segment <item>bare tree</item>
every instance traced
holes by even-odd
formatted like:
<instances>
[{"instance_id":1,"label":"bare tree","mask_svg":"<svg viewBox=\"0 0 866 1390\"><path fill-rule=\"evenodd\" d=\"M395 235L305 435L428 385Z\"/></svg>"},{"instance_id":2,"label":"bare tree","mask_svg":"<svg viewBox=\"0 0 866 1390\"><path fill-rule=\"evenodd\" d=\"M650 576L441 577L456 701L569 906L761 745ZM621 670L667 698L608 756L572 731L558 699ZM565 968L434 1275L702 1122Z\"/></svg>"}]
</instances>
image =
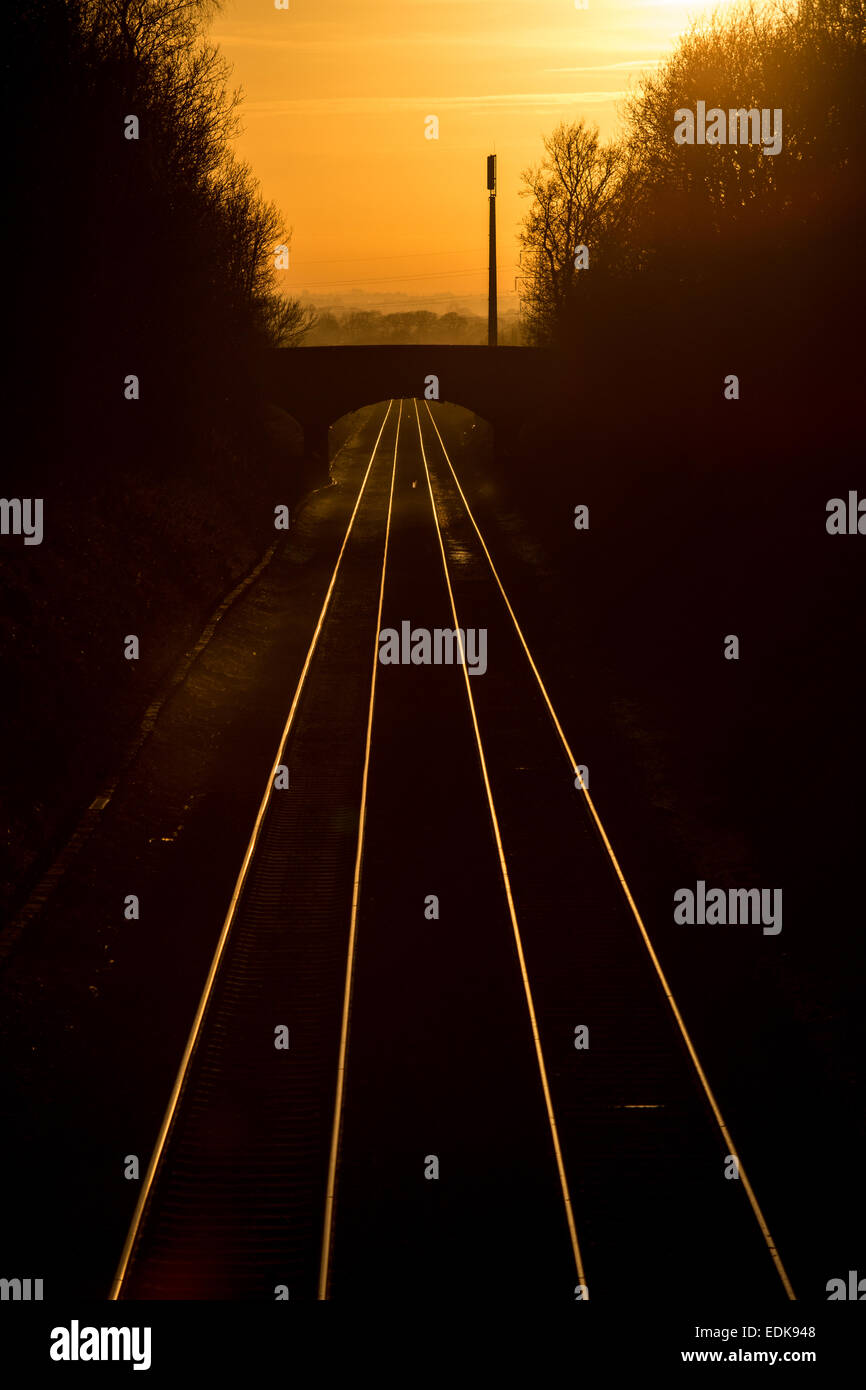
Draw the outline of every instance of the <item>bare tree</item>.
<instances>
[{"instance_id":1,"label":"bare tree","mask_svg":"<svg viewBox=\"0 0 866 1390\"><path fill-rule=\"evenodd\" d=\"M574 124L563 123L544 141L545 157L541 164L524 172L522 196L532 198L520 237L526 283L525 298L531 340L538 342L549 339L574 295L583 264L603 265L614 257L616 240L628 211L632 161L626 148L618 143L601 143L597 127L589 127L582 119Z\"/></svg>"},{"instance_id":2,"label":"bare tree","mask_svg":"<svg viewBox=\"0 0 866 1390\"><path fill-rule=\"evenodd\" d=\"M267 295L260 305L260 312L264 329L275 347L295 347L300 345L305 335L319 323L319 315L312 306L304 305L298 300L278 294Z\"/></svg>"}]
</instances>

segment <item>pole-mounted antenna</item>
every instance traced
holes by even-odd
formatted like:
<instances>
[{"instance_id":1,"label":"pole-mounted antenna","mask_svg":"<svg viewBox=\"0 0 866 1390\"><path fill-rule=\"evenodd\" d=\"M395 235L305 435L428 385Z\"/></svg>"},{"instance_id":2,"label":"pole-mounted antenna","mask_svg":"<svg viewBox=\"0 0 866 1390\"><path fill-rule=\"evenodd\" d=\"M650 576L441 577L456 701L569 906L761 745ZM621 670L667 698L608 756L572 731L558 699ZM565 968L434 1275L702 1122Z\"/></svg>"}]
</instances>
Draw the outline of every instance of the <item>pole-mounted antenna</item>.
<instances>
[{"instance_id":1,"label":"pole-mounted antenna","mask_svg":"<svg viewBox=\"0 0 866 1390\"><path fill-rule=\"evenodd\" d=\"M492 347L498 344L497 294L496 241L496 222L495 209L496 187L496 154L487 156L487 187L489 194L489 282L488 305L488 345Z\"/></svg>"}]
</instances>

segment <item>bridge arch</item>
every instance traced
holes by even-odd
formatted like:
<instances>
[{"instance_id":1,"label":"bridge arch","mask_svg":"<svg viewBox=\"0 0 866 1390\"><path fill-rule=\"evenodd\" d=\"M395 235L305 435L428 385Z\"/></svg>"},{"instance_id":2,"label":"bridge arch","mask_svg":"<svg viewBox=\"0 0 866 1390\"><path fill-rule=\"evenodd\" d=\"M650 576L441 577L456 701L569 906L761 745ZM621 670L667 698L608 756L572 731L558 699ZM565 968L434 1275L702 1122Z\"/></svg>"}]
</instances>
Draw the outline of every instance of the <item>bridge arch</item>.
<instances>
[{"instance_id":1,"label":"bridge arch","mask_svg":"<svg viewBox=\"0 0 866 1390\"><path fill-rule=\"evenodd\" d=\"M295 418L304 430L306 454L319 456L327 464L327 435L331 423L369 403L398 396L437 399L461 406L488 421L493 427L496 452L507 451L527 413L540 409L552 386L552 359L541 349L509 347L496 348L437 345L405 346L356 346L278 349L269 356L266 366L266 386L270 400Z\"/></svg>"}]
</instances>

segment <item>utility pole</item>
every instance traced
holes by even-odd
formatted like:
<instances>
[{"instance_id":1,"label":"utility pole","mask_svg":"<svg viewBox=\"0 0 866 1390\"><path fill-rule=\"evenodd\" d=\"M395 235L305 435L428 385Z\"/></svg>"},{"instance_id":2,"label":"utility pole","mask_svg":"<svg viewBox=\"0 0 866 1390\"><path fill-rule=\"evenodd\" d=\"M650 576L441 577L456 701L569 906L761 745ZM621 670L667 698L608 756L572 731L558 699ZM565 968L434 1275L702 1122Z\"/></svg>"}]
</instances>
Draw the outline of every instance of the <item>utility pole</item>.
<instances>
[{"instance_id":1,"label":"utility pole","mask_svg":"<svg viewBox=\"0 0 866 1390\"><path fill-rule=\"evenodd\" d=\"M496 173L496 155L488 155L487 160L487 188L489 192L489 282L488 305L488 346L497 346L498 338L497 303L496 231L495 199Z\"/></svg>"}]
</instances>

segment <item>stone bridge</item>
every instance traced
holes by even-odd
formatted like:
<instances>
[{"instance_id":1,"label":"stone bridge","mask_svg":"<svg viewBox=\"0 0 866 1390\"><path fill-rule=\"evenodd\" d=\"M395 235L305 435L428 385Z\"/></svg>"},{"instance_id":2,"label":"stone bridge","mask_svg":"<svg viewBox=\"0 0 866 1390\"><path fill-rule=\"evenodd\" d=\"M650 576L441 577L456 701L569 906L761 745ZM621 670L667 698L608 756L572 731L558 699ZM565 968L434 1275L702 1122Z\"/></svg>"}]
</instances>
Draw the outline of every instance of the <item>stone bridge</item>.
<instances>
[{"instance_id":1,"label":"stone bridge","mask_svg":"<svg viewBox=\"0 0 866 1390\"><path fill-rule=\"evenodd\" d=\"M543 349L510 347L414 345L410 346L347 346L280 349L269 355L265 369L269 399L292 415L304 429L306 455L327 459L327 433L331 424L347 413L384 399L407 397L436 399L465 407L492 424L496 453L505 453L518 438L527 412L542 409L554 390L554 358Z\"/></svg>"}]
</instances>

